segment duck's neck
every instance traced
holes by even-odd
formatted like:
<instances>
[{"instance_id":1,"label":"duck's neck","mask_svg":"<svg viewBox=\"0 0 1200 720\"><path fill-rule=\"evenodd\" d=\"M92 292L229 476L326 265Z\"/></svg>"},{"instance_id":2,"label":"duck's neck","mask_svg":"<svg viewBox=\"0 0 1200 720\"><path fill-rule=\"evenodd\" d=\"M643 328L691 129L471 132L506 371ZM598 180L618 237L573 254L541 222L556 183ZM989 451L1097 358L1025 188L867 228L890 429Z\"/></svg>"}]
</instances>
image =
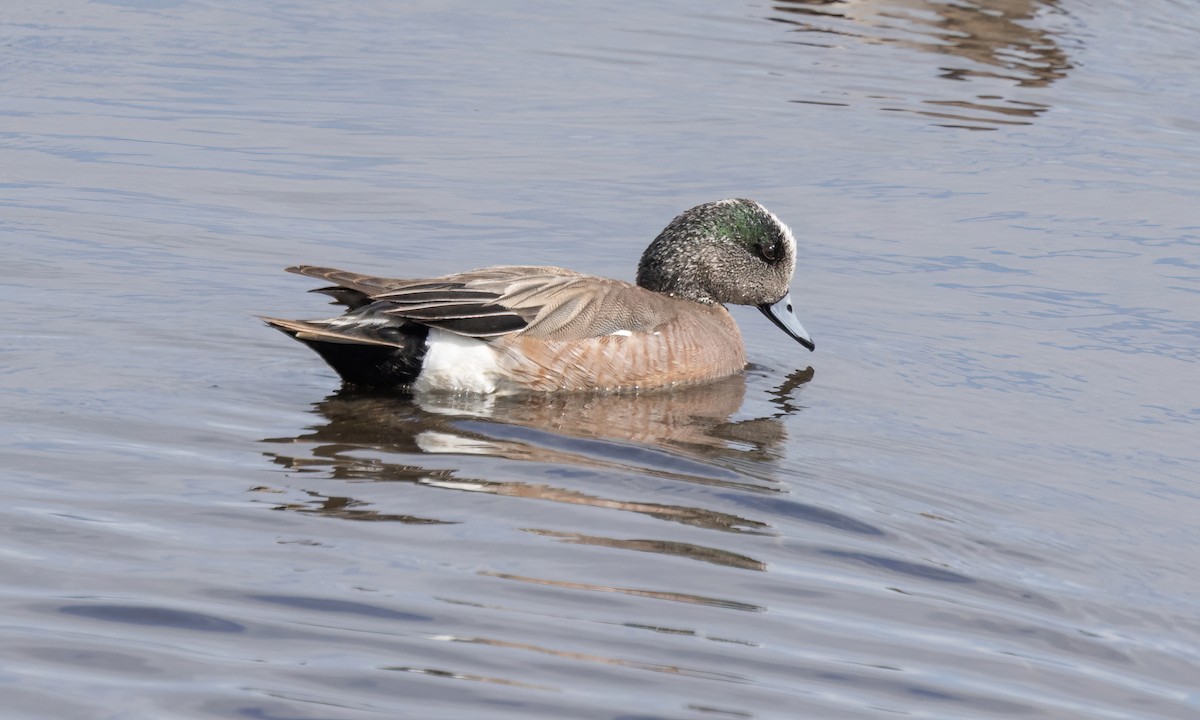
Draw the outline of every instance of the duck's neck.
<instances>
[{"instance_id":1,"label":"duck's neck","mask_svg":"<svg viewBox=\"0 0 1200 720\"><path fill-rule=\"evenodd\" d=\"M703 284L708 274L692 250L688 236L672 232L672 227L668 227L651 244L643 254L639 263L636 280L638 287L679 298L710 305L718 304Z\"/></svg>"}]
</instances>

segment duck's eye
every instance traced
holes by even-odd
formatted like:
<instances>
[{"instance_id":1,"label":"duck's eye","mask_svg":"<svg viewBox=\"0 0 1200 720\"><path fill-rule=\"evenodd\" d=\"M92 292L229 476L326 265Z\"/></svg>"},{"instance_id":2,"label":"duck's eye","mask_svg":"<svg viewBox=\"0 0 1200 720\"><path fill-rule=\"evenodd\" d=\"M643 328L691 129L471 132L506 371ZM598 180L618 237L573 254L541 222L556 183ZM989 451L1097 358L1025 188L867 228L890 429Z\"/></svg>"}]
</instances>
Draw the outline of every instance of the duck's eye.
<instances>
[{"instance_id":1,"label":"duck's eye","mask_svg":"<svg viewBox=\"0 0 1200 720\"><path fill-rule=\"evenodd\" d=\"M765 260L770 263L777 261L782 255L782 243L778 240L774 241L759 243L756 248L759 255Z\"/></svg>"}]
</instances>

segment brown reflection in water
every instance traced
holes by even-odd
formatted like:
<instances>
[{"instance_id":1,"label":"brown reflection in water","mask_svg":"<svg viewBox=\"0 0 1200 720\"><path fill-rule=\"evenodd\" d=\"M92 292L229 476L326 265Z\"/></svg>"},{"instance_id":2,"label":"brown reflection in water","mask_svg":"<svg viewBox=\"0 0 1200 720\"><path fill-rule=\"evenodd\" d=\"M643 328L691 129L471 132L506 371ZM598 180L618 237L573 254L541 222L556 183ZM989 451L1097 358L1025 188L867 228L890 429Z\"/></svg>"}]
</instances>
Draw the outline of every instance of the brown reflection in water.
<instances>
[{"instance_id":1,"label":"brown reflection in water","mask_svg":"<svg viewBox=\"0 0 1200 720\"><path fill-rule=\"evenodd\" d=\"M571 543L670 555L692 559L719 565L762 571L766 569L766 564L743 555L708 547L679 542L647 539L619 539L560 532L541 529L528 529L529 532L542 536L558 538Z\"/></svg>"},{"instance_id":2,"label":"brown reflection in water","mask_svg":"<svg viewBox=\"0 0 1200 720\"><path fill-rule=\"evenodd\" d=\"M1072 65L1056 34L1031 24L1042 16L1063 13L1056 0L986 0L942 2L931 0L777 0L774 9L783 14L769 19L792 26L793 31L855 38L859 42L891 44L939 56L938 77L958 81L986 78L1000 79L1022 88L1043 88L1066 76ZM980 94L966 99L916 99L924 105L938 106L939 110L887 107L883 109L913 112L948 121L943 125L978 130L998 125L1026 125L1050 107L1040 103L1009 99L993 94ZM849 104L807 99L794 102L831 105ZM800 44L828 46L812 41Z\"/></svg>"},{"instance_id":3,"label":"brown reflection in water","mask_svg":"<svg viewBox=\"0 0 1200 720\"><path fill-rule=\"evenodd\" d=\"M593 592L614 593L692 604L697 604L749 612L762 612L767 609L758 605L725 599L682 593L610 586L587 583L561 581L502 573L482 571L481 575L522 582L574 590L581 590Z\"/></svg>"},{"instance_id":4,"label":"brown reflection in water","mask_svg":"<svg viewBox=\"0 0 1200 720\"><path fill-rule=\"evenodd\" d=\"M800 410L792 394L814 376L811 367L794 373L770 394L778 412L773 416L734 421L731 416L740 409L745 391L745 377L667 392L623 395L431 396L335 394L316 406L326 422L297 437L264 440L277 448L265 455L302 478L311 472L339 481L405 482L431 487L618 510L725 532L764 533L769 526L765 522L707 508L619 499L545 484L463 477L459 470L424 467L421 456L482 455L561 466L618 471L757 492L779 492L774 483L725 469L718 461L726 457L768 465L777 455L787 436L780 418ZM429 524L446 522L440 519L379 511L352 497L323 494L305 487L310 502L279 503L276 508L345 519ZM662 543L658 551L760 570L758 561L712 549ZM613 548L632 541L608 539ZM653 545L642 545L635 549L650 551Z\"/></svg>"},{"instance_id":5,"label":"brown reflection in water","mask_svg":"<svg viewBox=\"0 0 1200 720\"><path fill-rule=\"evenodd\" d=\"M519 482L497 482L473 480L459 481L424 482L442 488L486 493L510 497L519 497L560 503L618 510L646 515L657 519L673 521L688 525L714 530L760 534L769 527L766 523L731 514L703 508L611 499L557 487Z\"/></svg>"},{"instance_id":6,"label":"brown reflection in water","mask_svg":"<svg viewBox=\"0 0 1200 720\"><path fill-rule=\"evenodd\" d=\"M390 452L490 454L513 459L552 462L565 461L564 455L583 460L567 451L464 432L455 426L457 421L473 418L496 424L542 430L566 437L635 443L653 447L693 450L705 459L734 455L759 460L772 460L786 435L778 418L800 410L791 395L814 376L812 367L793 372L771 395L779 411L774 416L733 422L729 419L741 406L745 391L745 377L737 376L705 385L644 394L540 394L505 396L369 394L340 392L319 403L316 409L328 422L297 438L268 439L271 443L315 443L314 459L295 458L288 466L298 470L307 465L328 466L327 460L352 449L368 448ZM453 437L462 443L439 448L438 442ZM426 470L412 466L412 479L428 474ZM596 466L595 458L585 463Z\"/></svg>"}]
</instances>

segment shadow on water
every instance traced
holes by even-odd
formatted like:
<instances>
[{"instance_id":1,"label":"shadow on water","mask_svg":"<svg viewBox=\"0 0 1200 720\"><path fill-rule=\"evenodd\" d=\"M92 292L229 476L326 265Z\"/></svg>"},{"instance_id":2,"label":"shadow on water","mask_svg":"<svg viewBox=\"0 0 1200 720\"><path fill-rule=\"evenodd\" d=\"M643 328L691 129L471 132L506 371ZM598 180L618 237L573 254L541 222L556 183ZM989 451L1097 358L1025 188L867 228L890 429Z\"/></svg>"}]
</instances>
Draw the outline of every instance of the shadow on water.
<instances>
[{"instance_id":1,"label":"shadow on water","mask_svg":"<svg viewBox=\"0 0 1200 720\"><path fill-rule=\"evenodd\" d=\"M1040 90L1065 77L1073 66L1057 32L1044 26L1053 19L1066 17L1056 0L981 0L949 3L930 0L777 0L771 20L789 26L793 33L804 33L804 40L792 40L795 44L837 50L847 40L868 45L889 45L918 51L937 60L936 77L950 81L986 83L987 91L970 94L964 85L954 97L943 97L946 85L917 87L920 77L891 70L886 75L863 80L886 79L887 85L861 98L881 105L884 110L915 113L935 119L937 125L975 130L994 130L1001 126L1030 124L1051 106L1031 99L1028 92L1018 99L1003 88ZM851 105L849 94L841 100L810 98L793 100L798 103L840 106ZM863 87L862 82L841 84L841 87ZM921 103L915 107L906 105L911 99Z\"/></svg>"}]
</instances>

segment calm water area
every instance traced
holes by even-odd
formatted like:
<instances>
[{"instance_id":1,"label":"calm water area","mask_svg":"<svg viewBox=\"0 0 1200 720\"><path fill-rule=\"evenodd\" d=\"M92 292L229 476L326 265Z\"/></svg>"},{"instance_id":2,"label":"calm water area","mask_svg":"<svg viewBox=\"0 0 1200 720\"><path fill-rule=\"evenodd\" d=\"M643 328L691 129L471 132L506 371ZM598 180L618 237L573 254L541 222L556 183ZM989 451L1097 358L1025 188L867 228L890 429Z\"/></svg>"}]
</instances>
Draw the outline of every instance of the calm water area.
<instances>
[{"instance_id":1,"label":"calm water area","mask_svg":"<svg viewBox=\"0 0 1200 720\"><path fill-rule=\"evenodd\" d=\"M5 5L0 31L0 718L118 718L690 720L891 718L1200 719L1200 11L1193 0L672 0L660 3L263 0L49 0ZM415 278L508 262L555 265L630 280L643 247L682 209L725 197L754 197L791 224L801 249L792 298L818 349L810 354L749 308L734 308L752 364L743 376L676 392L619 396L458 397L348 394L316 355L262 324L255 315L319 318L337 312L284 266L306 263Z\"/></svg>"}]
</instances>

